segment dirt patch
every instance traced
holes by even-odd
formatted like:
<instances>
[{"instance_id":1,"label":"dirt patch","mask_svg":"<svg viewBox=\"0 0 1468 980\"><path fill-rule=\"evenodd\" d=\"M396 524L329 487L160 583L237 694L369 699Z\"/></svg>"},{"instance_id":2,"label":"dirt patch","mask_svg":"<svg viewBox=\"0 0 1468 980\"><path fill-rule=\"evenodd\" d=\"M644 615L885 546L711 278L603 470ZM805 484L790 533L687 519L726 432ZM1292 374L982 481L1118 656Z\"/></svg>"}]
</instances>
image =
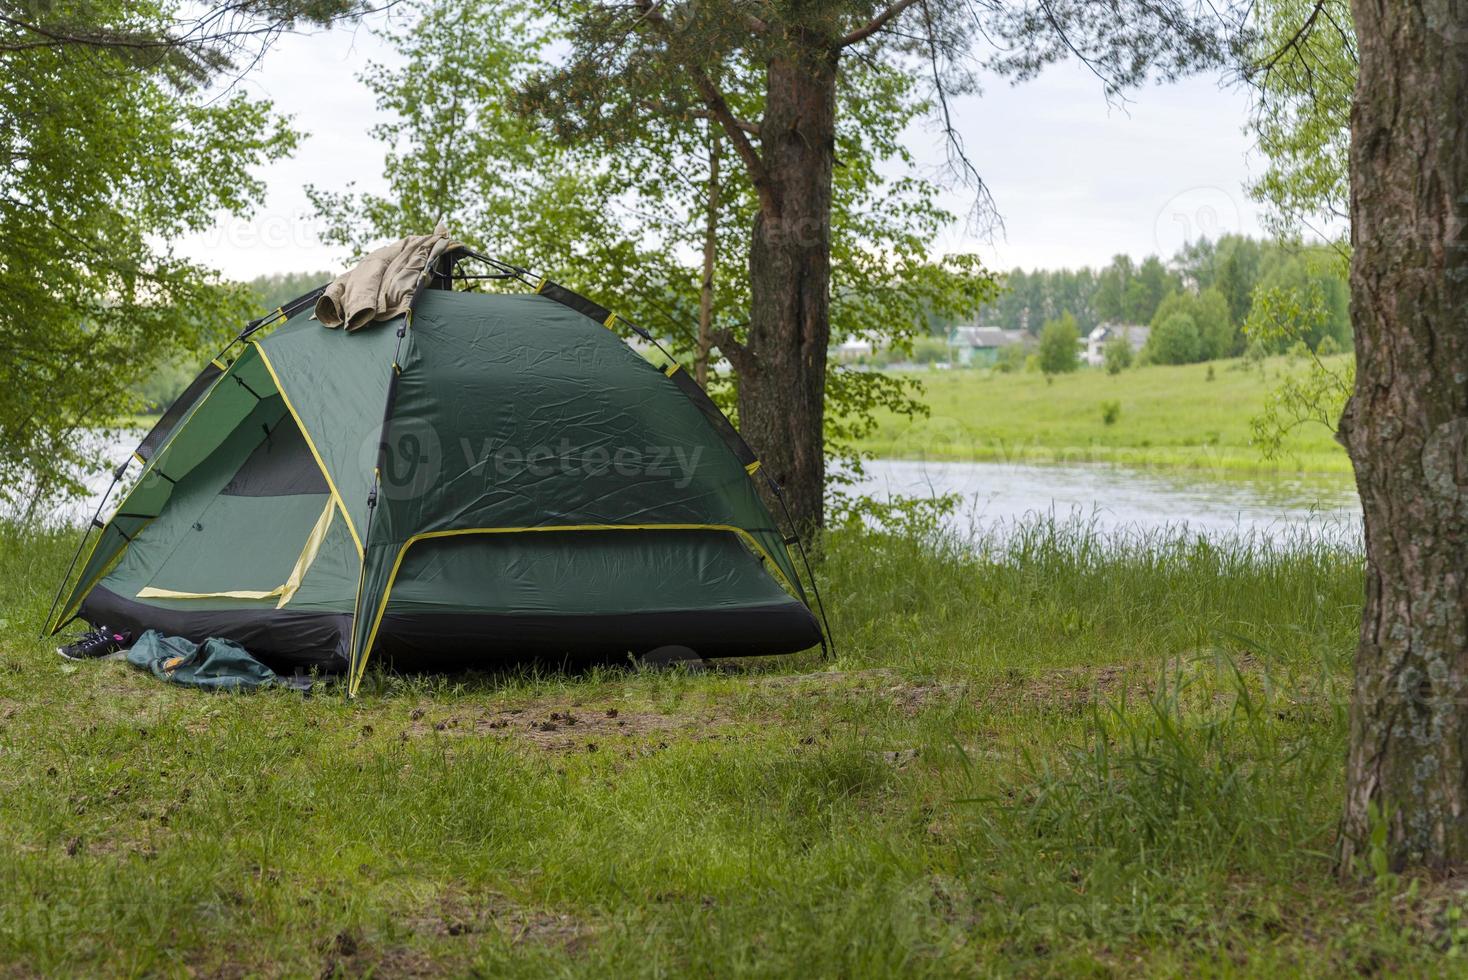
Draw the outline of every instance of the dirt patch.
<instances>
[{"instance_id":1,"label":"dirt patch","mask_svg":"<svg viewBox=\"0 0 1468 980\"><path fill-rule=\"evenodd\" d=\"M441 898L437 910L411 918L408 924L413 933L447 939L471 939L495 932L514 945L526 944L561 946L574 954L591 942L595 932L589 924L572 915L551 910L525 907L500 894L492 894L477 900L463 895L448 895Z\"/></svg>"},{"instance_id":2,"label":"dirt patch","mask_svg":"<svg viewBox=\"0 0 1468 980\"><path fill-rule=\"evenodd\" d=\"M1023 675L1015 671L991 690L991 698L1009 703L1020 702L1034 707L1058 709L1064 713L1073 713L1103 700L1117 697L1127 691L1146 691L1144 676L1155 681L1155 671L1149 672L1117 665L1098 667L1078 667L1052 671L1037 675Z\"/></svg>"},{"instance_id":3,"label":"dirt patch","mask_svg":"<svg viewBox=\"0 0 1468 980\"><path fill-rule=\"evenodd\" d=\"M885 700L905 715L915 715L933 703L959 695L965 686L961 683L945 682L930 678L909 680L891 668L873 668L853 671L823 671L818 673L761 677L752 687L755 692L788 696L791 700L801 697L849 697L863 694Z\"/></svg>"},{"instance_id":4,"label":"dirt patch","mask_svg":"<svg viewBox=\"0 0 1468 980\"><path fill-rule=\"evenodd\" d=\"M344 931L325 944L325 960L320 975L323 979L342 976L419 977L443 976L451 971L443 965L437 963L425 952L398 946L379 949L362 939L353 931Z\"/></svg>"},{"instance_id":5,"label":"dirt patch","mask_svg":"<svg viewBox=\"0 0 1468 980\"><path fill-rule=\"evenodd\" d=\"M1263 667L1253 656L1244 653L1230 663L1203 656L1175 658L1165 664L1153 663L1125 665L1079 666L1032 674L1014 671L990 685L981 685L981 704L1023 705L1068 714L1080 713L1103 701L1141 702L1158 693L1165 684L1181 683L1217 703L1226 703L1235 695L1233 669L1247 680L1260 677Z\"/></svg>"},{"instance_id":6,"label":"dirt patch","mask_svg":"<svg viewBox=\"0 0 1468 980\"><path fill-rule=\"evenodd\" d=\"M578 705L562 702L544 702L473 714L461 712L436 716L418 708L401 737L408 739L437 735L451 737L491 737L510 740L553 752L593 752L624 749L630 745L674 737L697 740L721 737L721 733L712 729L731 720L702 711L673 715L609 705Z\"/></svg>"},{"instance_id":7,"label":"dirt patch","mask_svg":"<svg viewBox=\"0 0 1468 980\"><path fill-rule=\"evenodd\" d=\"M413 708L400 738L406 741L430 736L499 738L553 752L623 752L665 747L670 741L705 741L740 737L750 724L786 718L793 711L812 718L823 713L831 702L865 698L886 703L905 715L915 715L935 702L960 696L964 685L933 680L908 681L890 669L754 677L738 681L735 685L690 693L674 708L660 708L623 702L570 701L560 698L521 703L481 712L472 710L446 711L425 703Z\"/></svg>"}]
</instances>

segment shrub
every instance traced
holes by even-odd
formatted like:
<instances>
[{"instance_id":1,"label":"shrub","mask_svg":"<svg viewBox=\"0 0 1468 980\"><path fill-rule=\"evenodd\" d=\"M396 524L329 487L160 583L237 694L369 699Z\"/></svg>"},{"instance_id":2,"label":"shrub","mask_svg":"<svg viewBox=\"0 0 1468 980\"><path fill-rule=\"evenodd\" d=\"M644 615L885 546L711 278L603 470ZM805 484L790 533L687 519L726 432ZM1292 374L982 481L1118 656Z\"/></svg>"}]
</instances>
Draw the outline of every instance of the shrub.
<instances>
[{"instance_id":1,"label":"shrub","mask_svg":"<svg viewBox=\"0 0 1468 980\"><path fill-rule=\"evenodd\" d=\"M1024 346L1016 343L1005 346L1000 349L993 367L1001 373L1011 373L1024 371L1027 352Z\"/></svg>"},{"instance_id":2,"label":"shrub","mask_svg":"<svg viewBox=\"0 0 1468 980\"><path fill-rule=\"evenodd\" d=\"M1341 347L1334 337L1329 334L1322 338L1317 346L1316 353L1322 357L1334 355L1340 353Z\"/></svg>"},{"instance_id":3,"label":"shrub","mask_svg":"<svg viewBox=\"0 0 1468 980\"><path fill-rule=\"evenodd\" d=\"M1120 402L1114 400L1101 402L1101 413L1103 424L1109 426L1115 424L1119 418L1121 410Z\"/></svg>"},{"instance_id":4,"label":"shrub","mask_svg":"<svg viewBox=\"0 0 1468 980\"><path fill-rule=\"evenodd\" d=\"M1107 341L1103 348L1103 362L1106 372L1111 375L1117 375L1123 370L1131 366L1133 359L1133 351L1130 343L1126 338L1118 336Z\"/></svg>"},{"instance_id":5,"label":"shrub","mask_svg":"<svg viewBox=\"0 0 1468 980\"><path fill-rule=\"evenodd\" d=\"M1040 369L1047 375L1072 372L1079 368L1079 331L1075 318L1066 312L1061 317L1045 322L1040 335L1038 353Z\"/></svg>"},{"instance_id":6,"label":"shrub","mask_svg":"<svg viewBox=\"0 0 1468 980\"><path fill-rule=\"evenodd\" d=\"M1184 364L1200 360L1200 339L1196 324L1192 317L1185 313L1174 313L1152 329L1147 341L1146 348L1151 362L1161 364Z\"/></svg>"},{"instance_id":7,"label":"shrub","mask_svg":"<svg viewBox=\"0 0 1468 980\"><path fill-rule=\"evenodd\" d=\"M1151 322L1154 329L1175 314L1184 313L1193 319L1199 338L1199 351L1196 360L1209 360L1229 357L1242 351L1242 336L1230 316L1227 300L1217 288L1210 288L1197 294L1186 292L1175 292L1166 297L1158 307Z\"/></svg>"}]
</instances>

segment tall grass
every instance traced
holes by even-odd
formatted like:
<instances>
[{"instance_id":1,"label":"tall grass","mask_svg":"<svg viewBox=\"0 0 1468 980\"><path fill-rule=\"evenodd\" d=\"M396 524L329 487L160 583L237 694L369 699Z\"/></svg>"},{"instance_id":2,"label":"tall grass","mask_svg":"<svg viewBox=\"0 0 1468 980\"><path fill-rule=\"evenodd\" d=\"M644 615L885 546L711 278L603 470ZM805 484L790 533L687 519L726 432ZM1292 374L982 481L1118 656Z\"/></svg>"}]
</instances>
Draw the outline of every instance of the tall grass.
<instances>
[{"instance_id":1,"label":"tall grass","mask_svg":"<svg viewBox=\"0 0 1468 980\"><path fill-rule=\"evenodd\" d=\"M1349 536L1301 528L1215 540L1175 528L1146 533L1129 530L1106 531L1087 519L1042 516L1019 522L989 525L960 532L922 519L884 532L832 534L824 570L836 615L833 627L858 662L901 662L936 670L989 671L1155 662L1181 653L1222 648L1312 668L1340 669L1351 651L1362 598L1362 555Z\"/></svg>"}]
</instances>

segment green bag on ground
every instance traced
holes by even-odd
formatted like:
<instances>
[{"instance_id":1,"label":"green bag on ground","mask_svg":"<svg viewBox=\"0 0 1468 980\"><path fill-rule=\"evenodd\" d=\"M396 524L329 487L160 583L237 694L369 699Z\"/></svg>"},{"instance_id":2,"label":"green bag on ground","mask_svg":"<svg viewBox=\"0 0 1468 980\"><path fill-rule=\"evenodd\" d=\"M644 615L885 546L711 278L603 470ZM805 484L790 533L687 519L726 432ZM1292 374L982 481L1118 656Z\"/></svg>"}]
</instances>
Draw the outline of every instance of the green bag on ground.
<instances>
[{"instance_id":1,"label":"green bag on ground","mask_svg":"<svg viewBox=\"0 0 1468 980\"><path fill-rule=\"evenodd\" d=\"M160 680L191 687L222 691L246 691L274 685L294 686L255 658L241 646L227 639L211 638L200 644L178 637L165 635L155 630L148 630L141 635L128 652L127 659L134 666L149 670Z\"/></svg>"}]
</instances>

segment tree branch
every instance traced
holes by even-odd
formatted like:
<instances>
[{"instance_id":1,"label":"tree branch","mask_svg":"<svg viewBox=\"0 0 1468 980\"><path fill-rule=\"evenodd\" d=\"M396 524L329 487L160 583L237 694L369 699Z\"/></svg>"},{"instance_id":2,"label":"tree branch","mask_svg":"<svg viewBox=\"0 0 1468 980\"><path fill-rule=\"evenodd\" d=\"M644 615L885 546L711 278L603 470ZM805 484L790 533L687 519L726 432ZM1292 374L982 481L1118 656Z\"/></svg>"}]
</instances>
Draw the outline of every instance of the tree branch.
<instances>
[{"instance_id":1,"label":"tree branch","mask_svg":"<svg viewBox=\"0 0 1468 980\"><path fill-rule=\"evenodd\" d=\"M761 138L761 131L759 125L736 117L731 117L736 125L751 136L757 139ZM710 110L697 110L692 114L696 118L718 121Z\"/></svg>"},{"instance_id":2,"label":"tree branch","mask_svg":"<svg viewBox=\"0 0 1468 980\"><path fill-rule=\"evenodd\" d=\"M918 0L899 0L886 8L865 25L849 33L839 40L837 44L838 49L847 47L860 42L881 30L886 24L916 2Z\"/></svg>"},{"instance_id":3,"label":"tree branch","mask_svg":"<svg viewBox=\"0 0 1468 980\"><path fill-rule=\"evenodd\" d=\"M749 354L745 345L738 341L730 329L717 327L711 327L709 334L715 345L735 366L738 371L745 362Z\"/></svg>"},{"instance_id":4,"label":"tree branch","mask_svg":"<svg viewBox=\"0 0 1468 980\"><path fill-rule=\"evenodd\" d=\"M1326 0L1316 0L1311 10L1298 29L1276 50L1252 67L1251 72L1255 74L1261 73L1267 76L1271 71L1287 57L1299 52L1321 14L1325 12ZM1327 20L1331 19L1327 12Z\"/></svg>"},{"instance_id":5,"label":"tree branch","mask_svg":"<svg viewBox=\"0 0 1468 980\"><path fill-rule=\"evenodd\" d=\"M757 148L750 142L749 135L731 111L724 97L712 80L702 68L684 61L684 67L689 71L695 87L707 106L712 118L724 129L749 174L760 201L761 209L772 216L780 213L779 203L773 192L763 160ZM651 25L666 38L670 38L672 33L666 20L658 10L654 0L636 0L642 19Z\"/></svg>"}]
</instances>

